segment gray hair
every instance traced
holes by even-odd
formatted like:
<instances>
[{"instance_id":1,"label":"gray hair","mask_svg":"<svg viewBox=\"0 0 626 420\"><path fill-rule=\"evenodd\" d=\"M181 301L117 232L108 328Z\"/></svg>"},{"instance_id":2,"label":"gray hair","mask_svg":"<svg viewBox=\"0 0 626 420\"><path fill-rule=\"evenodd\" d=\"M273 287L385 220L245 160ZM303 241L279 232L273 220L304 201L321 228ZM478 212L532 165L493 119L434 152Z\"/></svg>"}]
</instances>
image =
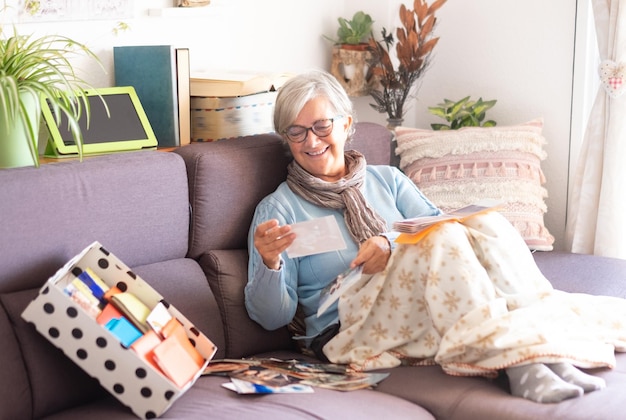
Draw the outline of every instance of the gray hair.
<instances>
[{"instance_id":1,"label":"gray hair","mask_svg":"<svg viewBox=\"0 0 626 420\"><path fill-rule=\"evenodd\" d=\"M327 97L336 115L353 116L353 123L348 136L348 141L352 138L356 117L352 102L344 88L330 73L320 70L312 70L307 72L296 75L288 80L279 90L274 109L274 127L276 132L281 135L294 122L304 106L312 99L321 96Z\"/></svg>"}]
</instances>

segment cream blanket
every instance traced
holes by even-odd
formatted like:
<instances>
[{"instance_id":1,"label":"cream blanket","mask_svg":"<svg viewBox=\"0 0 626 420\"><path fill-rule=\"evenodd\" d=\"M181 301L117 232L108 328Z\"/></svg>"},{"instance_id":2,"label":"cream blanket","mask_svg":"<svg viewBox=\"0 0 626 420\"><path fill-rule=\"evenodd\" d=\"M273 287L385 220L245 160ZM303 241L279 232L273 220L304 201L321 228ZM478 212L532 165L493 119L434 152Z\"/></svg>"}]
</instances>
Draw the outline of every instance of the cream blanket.
<instances>
[{"instance_id":1,"label":"cream blanket","mask_svg":"<svg viewBox=\"0 0 626 420\"><path fill-rule=\"evenodd\" d=\"M439 226L415 245L399 245L393 253L384 271L372 276L364 276L339 299L340 332L325 345L324 351L331 362L351 364L357 371L397 366L401 364L439 364L448 374L495 376L499 369L527 363L565 361L584 368L615 366L615 351L626 351L626 300L616 298L567 293L555 290L538 269L524 241L510 223L496 211L476 216L464 222L449 222Z\"/></svg>"}]
</instances>

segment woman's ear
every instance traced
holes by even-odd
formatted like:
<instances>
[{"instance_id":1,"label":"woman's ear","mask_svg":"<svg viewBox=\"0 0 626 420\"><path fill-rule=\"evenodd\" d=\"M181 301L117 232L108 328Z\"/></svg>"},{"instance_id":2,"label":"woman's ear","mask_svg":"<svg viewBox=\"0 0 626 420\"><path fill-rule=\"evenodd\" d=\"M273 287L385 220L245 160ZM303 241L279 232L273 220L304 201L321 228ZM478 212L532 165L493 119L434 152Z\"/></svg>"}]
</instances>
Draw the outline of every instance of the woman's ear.
<instances>
[{"instance_id":1,"label":"woman's ear","mask_svg":"<svg viewBox=\"0 0 626 420\"><path fill-rule=\"evenodd\" d=\"M344 129L347 133L351 129L353 122L353 118L351 115L347 115L344 119Z\"/></svg>"}]
</instances>

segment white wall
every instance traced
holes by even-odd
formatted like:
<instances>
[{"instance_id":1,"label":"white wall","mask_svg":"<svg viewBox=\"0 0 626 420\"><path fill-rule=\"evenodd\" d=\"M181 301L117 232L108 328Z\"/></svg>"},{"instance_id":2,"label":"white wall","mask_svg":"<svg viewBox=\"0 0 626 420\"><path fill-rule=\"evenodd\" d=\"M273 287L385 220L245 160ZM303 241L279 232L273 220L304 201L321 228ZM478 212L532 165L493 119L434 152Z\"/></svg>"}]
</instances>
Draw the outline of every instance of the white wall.
<instances>
[{"instance_id":1,"label":"white wall","mask_svg":"<svg viewBox=\"0 0 626 420\"><path fill-rule=\"evenodd\" d=\"M115 35L112 30L116 26L117 20L53 22L18 25L23 32L59 33L85 43L99 56L109 73L104 75L94 64L87 64L88 80L96 86L108 86L113 83L112 62L112 47L116 45L155 44L168 44L190 48L192 69L199 70L216 68L225 69L272 71L299 71L313 67L327 67L330 62L330 42L322 38L323 34L334 35L336 26L336 15L327 11L341 9L343 2L327 0L298 0L294 1L272 0L212 0L209 6L202 8L189 8L165 17L149 16L148 10L172 6L176 0L134 0L135 17L122 20L130 25L130 30Z\"/></svg>"},{"instance_id":2,"label":"white wall","mask_svg":"<svg viewBox=\"0 0 626 420\"><path fill-rule=\"evenodd\" d=\"M426 127L437 119L428 114L427 107L439 103L443 98L458 99L468 95L499 100L489 115L501 125L515 124L539 117L544 117L548 157L543 165L549 192L546 224L557 239L556 248L563 246L567 192L574 53L576 2L569 0L484 0L462 1L449 0L439 11L436 33L441 39L436 49L433 64L422 80L417 99L408 110L404 124ZM131 29L116 36L112 32L115 21L66 22L20 25L23 31L54 32L69 36L85 43L98 54L109 73L104 75L95 65L85 66L88 80L97 87L113 85L112 46L117 45L150 44L168 44L190 47L192 70L223 69L296 72L315 67L329 69L331 44L322 35L335 36L337 16L349 17L357 10L363 10L374 16L376 36L383 26L392 29L399 25L397 14L401 0L214 0L203 10L186 10L178 17L148 17L148 9L174 5L174 0L135 0L135 16L126 20ZM355 98L359 120L385 123L385 116L370 109L370 97Z\"/></svg>"}]
</instances>

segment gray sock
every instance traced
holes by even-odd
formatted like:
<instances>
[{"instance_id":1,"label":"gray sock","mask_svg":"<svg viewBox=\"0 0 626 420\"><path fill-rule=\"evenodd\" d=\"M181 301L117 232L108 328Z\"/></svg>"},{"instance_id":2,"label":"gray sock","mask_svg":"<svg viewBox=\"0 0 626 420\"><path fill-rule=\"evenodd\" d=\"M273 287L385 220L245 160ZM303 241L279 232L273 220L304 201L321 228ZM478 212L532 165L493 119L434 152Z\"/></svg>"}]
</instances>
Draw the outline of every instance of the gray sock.
<instances>
[{"instance_id":1,"label":"gray sock","mask_svg":"<svg viewBox=\"0 0 626 420\"><path fill-rule=\"evenodd\" d=\"M544 364L538 363L509 367L506 371L509 381L512 395L525 398L540 403L553 403L581 396L584 392L580 386L568 383L563 380Z\"/></svg>"},{"instance_id":2,"label":"gray sock","mask_svg":"<svg viewBox=\"0 0 626 420\"><path fill-rule=\"evenodd\" d=\"M581 387L586 392L590 392L602 389L606 387L606 382L601 378L583 372L574 366L568 363L555 363L553 364L546 364L546 366L562 379L567 382Z\"/></svg>"}]
</instances>

